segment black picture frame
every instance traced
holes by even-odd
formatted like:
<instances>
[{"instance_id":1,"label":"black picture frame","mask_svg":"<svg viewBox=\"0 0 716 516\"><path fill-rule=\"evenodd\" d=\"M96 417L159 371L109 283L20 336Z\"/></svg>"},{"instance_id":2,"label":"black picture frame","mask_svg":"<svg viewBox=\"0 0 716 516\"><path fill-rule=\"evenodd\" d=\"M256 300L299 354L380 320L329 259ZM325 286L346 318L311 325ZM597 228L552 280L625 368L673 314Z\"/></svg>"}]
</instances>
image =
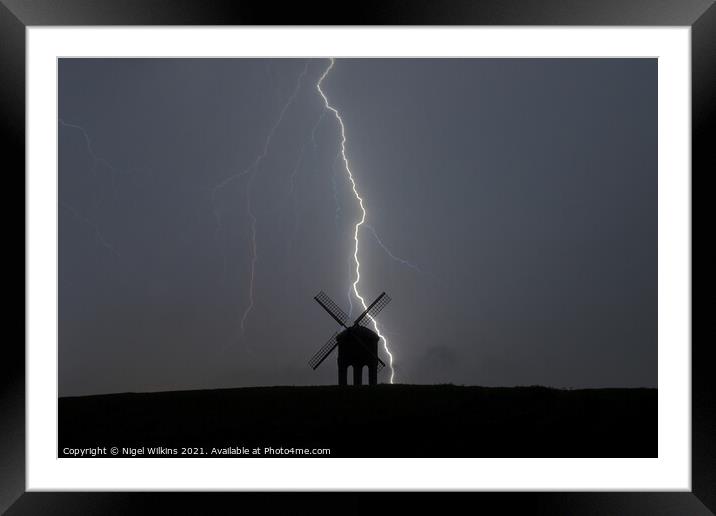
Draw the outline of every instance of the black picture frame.
<instances>
[{"instance_id":1,"label":"black picture frame","mask_svg":"<svg viewBox=\"0 0 716 516\"><path fill-rule=\"evenodd\" d=\"M25 28L29 26L136 25L466 25L691 26L692 118L692 177L716 171L716 154L712 149L716 136L716 7L713 0L431 0L365 0L347 3L316 1L298 3L248 0L0 0L0 109L6 181L11 177L22 183L19 189L5 188L7 202L9 192L24 192L25 144ZM256 502L272 512L277 504L297 513L330 510L352 513L388 509L404 502L372 493L349 493L339 506L315 501L316 493L271 494L267 493L43 493L25 492L25 343L19 339L5 339L0 397L0 510L12 514L132 514L146 512L186 514L216 514L218 504L227 504L231 513ZM470 494L470 504L483 510L498 509L502 515L518 508L529 514L622 514L683 515L716 514L716 397L705 340L692 339L692 488L691 492L488 493ZM422 495L422 510L445 510L444 501ZM23 267L26 258L23 243Z\"/></svg>"}]
</instances>

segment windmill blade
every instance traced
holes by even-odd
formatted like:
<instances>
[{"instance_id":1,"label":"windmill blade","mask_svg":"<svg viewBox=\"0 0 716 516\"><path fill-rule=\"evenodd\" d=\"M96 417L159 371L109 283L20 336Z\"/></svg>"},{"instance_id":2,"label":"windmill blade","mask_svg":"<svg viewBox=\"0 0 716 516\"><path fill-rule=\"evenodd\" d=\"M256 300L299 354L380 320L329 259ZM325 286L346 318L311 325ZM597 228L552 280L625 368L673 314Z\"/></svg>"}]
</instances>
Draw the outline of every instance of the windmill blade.
<instances>
[{"instance_id":1,"label":"windmill blade","mask_svg":"<svg viewBox=\"0 0 716 516\"><path fill-rule=\"evenodd\" d=\"M378 362L378 370L382 369L386 364L366 345L362 339L355 335L349 330L347 333L351 336L351 338L362 346L365 350L376 358Z\"/></svg>"},{"instance_id":2,"label":"windmill blade","mask_svg":"<svg viewBox=\"0 0 716 516\"><path fill-rule=\"evenodd\" d=\"M335 332L332 336L327 343L322 346L319 350L309 361L309 366L315 370L328 356L338 344L337 338L338 332Z\"/></svg>"},{"instance_id":3,"label":"windmill blade","mask_svg":"<svg viewBox=\"0 0 716 516\"><path fill-rule=\"evenodd\" d=\"M391 300L391 299L384 291L371 305L367 307L365 311L356 319L354 325L367 326L371 322L374 317L376 317Z\"/></svg>"},{"instance_id":4,"label":"windmill blade","mask_svg":"<svg viewBox=\"0 0 716 516\"><path fill-rule=\"evenodd\" d=\"M322 291L313 298L342 326L347 328L348 319L348 315L329 297Z\"/></svg>"}]
</instances>

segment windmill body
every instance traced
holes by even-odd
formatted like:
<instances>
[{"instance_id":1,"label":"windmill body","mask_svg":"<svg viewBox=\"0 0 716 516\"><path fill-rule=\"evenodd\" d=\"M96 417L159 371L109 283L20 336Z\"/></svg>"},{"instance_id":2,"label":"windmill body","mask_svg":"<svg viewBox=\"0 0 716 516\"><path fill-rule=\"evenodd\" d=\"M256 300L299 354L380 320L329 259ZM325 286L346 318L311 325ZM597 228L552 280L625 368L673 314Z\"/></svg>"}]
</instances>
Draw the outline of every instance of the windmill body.
<instances>
[{"instance_id":1,"label":"windmill body","mask_svg":"<svg viewBox=\"0 0 716 516\"><path fill-rule=\"evenodd\" d=\"M352 366L353 374L353 385L362 385L362 371L365 366L368 371L368 385L377 385L377 377L379 362L378 355L378 345L380 338L374 331L362 326L353 326L337 335L338 351L338 385L347 385L348 368Z\"/></svg>"},{"instance_id":2,"label":"windmill body","mask_svg":"<svg viewBox=\"0 0 716 516\"><path fill-rule=\"evenodd\" d=\"M348 385L348 368L353 367L353 385L362 385L362 371L365 366L368 370L368 385L376 385L378 372L386 365L378 356L379 335L366 326L374 321L375 316L387 305L390 299L384 292L370 304L351 326L348 326L348 316L339 306L322 291L314 298L335 321L345 329L336 333L318 350L308 363L314 370L323 363L333 350L338 348L338 355L337 360L339 385Z\"/></svg>"}]
</instances>

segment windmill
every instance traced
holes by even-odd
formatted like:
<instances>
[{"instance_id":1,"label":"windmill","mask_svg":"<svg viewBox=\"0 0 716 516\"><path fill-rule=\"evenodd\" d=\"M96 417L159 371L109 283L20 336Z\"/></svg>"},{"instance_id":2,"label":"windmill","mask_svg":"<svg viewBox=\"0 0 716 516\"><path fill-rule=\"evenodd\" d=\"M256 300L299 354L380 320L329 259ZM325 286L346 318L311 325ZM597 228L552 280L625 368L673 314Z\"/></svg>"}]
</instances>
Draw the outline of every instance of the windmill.
<instances>
[{"instance_id":1,"label":"windmill","mask_svg":"<svg viewBox=\"0 0 716 516\"><path fill-rule=\"evenodd\" d=\"M353 366L354 385L362 385L362 370L365 365L368 369L368 385L377 385L377 372L386 365L378 356L378 345L380 338L377 333L367 327L376 315L390 302L391 298L384 292L380 294L350 326L347 314L331 299L322 291L314 298L343 329L335 333L318 351L309 361L310 367L315 370L328 356L338 346L338 369L339 385L347 385L347 371L349 366Z\"/></svg>"}]
</instances>

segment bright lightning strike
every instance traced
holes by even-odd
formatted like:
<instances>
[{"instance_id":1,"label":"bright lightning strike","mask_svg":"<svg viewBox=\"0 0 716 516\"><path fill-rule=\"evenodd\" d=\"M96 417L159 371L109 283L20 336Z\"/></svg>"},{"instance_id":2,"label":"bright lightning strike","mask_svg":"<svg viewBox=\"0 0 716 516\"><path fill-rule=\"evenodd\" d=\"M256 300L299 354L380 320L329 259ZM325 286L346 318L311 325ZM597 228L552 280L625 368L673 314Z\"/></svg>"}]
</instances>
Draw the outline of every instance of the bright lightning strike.
<instances>
[{"instance_id":1,"label":"bright lightning strike","mask_svg":"<svg viewBox=\"0 0 716 516\"><path fill-rule=\"evenodd\" d=\"M359 239L359 231L361 226L365 223L367 215L362 198L359 194L355 180L349 165L349 161L346 154L346 139L344 123L340 114L336 108L331 105L327 97L321 87L323 81L335 64L334 58L330 58L330 64L321 76L316 85L318 91L324 101L325 108L333 113L340 126L341 135L340 152L348 178L351 184L353 192L358 202L361 212L361 219L355 224L353 237L355 242L353 255L355 264L355 280L352 284L352 288L355 295L359 300L364 310L367 308L365 301L359 292L358 287L360 280ZM389 367L391 372L390 379L391 385L394 379L393 356L389 349L387 341L385 337L380 331L377 322L373 317L369 316L374 326L376 332L383 342L385 350L389 357Z\"/></svg>"}]
</instances>

